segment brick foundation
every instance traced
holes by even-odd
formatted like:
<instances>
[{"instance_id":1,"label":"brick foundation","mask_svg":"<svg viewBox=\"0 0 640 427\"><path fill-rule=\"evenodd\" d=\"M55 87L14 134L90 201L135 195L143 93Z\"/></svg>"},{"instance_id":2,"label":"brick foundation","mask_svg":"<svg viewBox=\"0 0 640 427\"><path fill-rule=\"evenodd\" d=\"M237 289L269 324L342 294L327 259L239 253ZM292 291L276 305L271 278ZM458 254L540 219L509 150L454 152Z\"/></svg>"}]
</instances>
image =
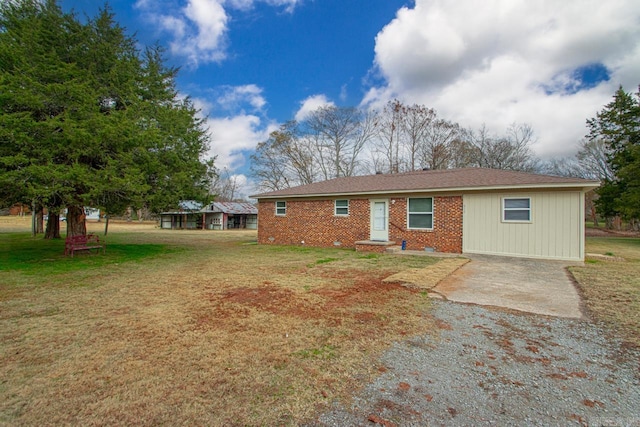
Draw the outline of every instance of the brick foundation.
<instances>
[{"instance_id":1,"label":"brick foundation","mask_svg":"<svg viewBox=\"0 0 640 427\"><path fill-rule=\"evenodd\" d=\"M305 245L321 247L339 247L356 248L356 242L370 239L370 200L366 199L350 199L348 216L334 216L334 200L287 200L285 216L278 216L275 212L275 201L258 201L258 243L263 244ZM407 230L407 199L398 197L389 198L389 240L394 241L399 245L404 239L407 243L407 250L422 250L428 246L439 252L462 253L462 196L434 196L434 230ZM364 250L371 251L377 249L369 247ZM386 246L380 246L381 252L385 250Z\"/></svg>"},{"instance_id":2,"label":"brick foundation","mask_svg":"<svg viewBox=\"0 0 640 427\"><path fill-rule=\"evenodd\" d=\"M356 252L366 252L383 253L387 251L387 249L394 246L396 242L389 242L386 244L379 244L382 242L361 242L355 242L355 248Z\"/></svg>"}]
</instances>

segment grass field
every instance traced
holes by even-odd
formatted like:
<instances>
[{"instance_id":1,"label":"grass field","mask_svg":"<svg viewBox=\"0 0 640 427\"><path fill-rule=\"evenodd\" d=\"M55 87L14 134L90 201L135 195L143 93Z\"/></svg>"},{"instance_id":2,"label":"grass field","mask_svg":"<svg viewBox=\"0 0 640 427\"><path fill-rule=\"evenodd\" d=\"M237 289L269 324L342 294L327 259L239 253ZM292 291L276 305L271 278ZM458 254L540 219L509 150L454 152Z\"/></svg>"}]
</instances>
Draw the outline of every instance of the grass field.
<instances>
[{"instance_id":1,"label":"grass field","mask_svg":"<svg viewBox=\"0 0 640 427\"><path fill-rule=\"evenodd\" d=\"M586 252L603 255L611 258L587 258L584 266L571 267L570 270L579 284L584 303L593 319L602 322L625 339L630 344L640 347L640 239L620 237L616 238L602 237L587 238L586 247Z\"/></svg>"},{"instance_id":2,"label":"grass field","mask_svg":"<svg viewBox=\"0 0 640 427\"><path fill-rule=\"evenodd\" d=\"M382 281L393 274L426 267L435 276L447 264L436 258L363 254L348 250L255 245L255 231L170 231L157 229L153 224L111 223L106 255L82 255L72 258L62 256L64 242L29 237L29 219L0 217L0 425L159 425L298 425L337 400L347 401L354 392L384 370L377 358L392 342L415 334L432 333L437 340L438 325L429 315L429 298L421 291ZM589 238L586 251L625 258L621 261L588 259L584 266L572 267L591 315L636 345L640 345L640 238ZM89 223L89 231L101 232L103 224Z\"/></svg>"},{"instance_id":3,"label":"grass field","mask_svg":"<svg viewBox=\"0 0 640 427\"><path fill-rule=\"evenodd\" d=\"M170 231L157 229L153 224L110 224L106 255L81 255L71 258L62 256L64 242L30 238L28 219L0 219L0 425L133 425L296 425L337 399L345 400L385 368L377 363L378 355L394 341L417 334L438 332L429 314L429 299L423 291L381 282L390 275L411 268L437 267L438 258L363 254L348 250L255 245L256 232ZM102 224L88 224L90 231L100 232Z\"/></svg>"}]
</instances>

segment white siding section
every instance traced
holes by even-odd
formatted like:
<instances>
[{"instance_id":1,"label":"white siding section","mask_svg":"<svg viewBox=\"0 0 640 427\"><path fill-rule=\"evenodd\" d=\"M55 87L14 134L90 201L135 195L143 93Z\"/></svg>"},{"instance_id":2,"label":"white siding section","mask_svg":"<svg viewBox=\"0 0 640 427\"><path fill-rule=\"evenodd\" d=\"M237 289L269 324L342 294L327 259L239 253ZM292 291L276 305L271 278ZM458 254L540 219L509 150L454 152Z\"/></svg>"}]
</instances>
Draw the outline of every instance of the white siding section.
<instances>
[{"instance_id":1,"label":"white siding section","mask_svg":"<svg viewBox=\"0 0 640 427\"><path fill-rule=\"evenodd\" d=\"M463 219L463 252L567 260L584 260L584 196L582 192L542 192L533 193L470 194L463 197L464 208ZM518 198L527 197L531 198L531 223L502 222L502 201L505 196Z\"/></svg>"}]
</instances>

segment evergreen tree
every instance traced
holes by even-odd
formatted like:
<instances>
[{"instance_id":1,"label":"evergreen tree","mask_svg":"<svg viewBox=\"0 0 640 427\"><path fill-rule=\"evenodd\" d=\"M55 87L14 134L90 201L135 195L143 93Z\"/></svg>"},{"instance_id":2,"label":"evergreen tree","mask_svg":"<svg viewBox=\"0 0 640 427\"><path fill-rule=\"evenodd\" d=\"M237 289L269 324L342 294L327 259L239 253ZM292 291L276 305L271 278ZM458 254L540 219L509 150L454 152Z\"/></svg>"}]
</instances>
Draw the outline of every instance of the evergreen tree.
<instances>
[{"instance_id":1,"label":"evergreen tree","mask_svg":"<svg viewBox=\"0 0 640 427\"><path fill-rule=\"evenodd\" d=\"M599 211L608 218L615 216L620 216L629 221L637 228L640 215L640 92L634 94L626 93L621 86L615 93L612 101L593 118L586 121L590 131L588 137L592 141L600 139L604 142L607 148L607 159L615 176L611 179L606 179L598 191L600 196L597 203Z\"/></svg>"},{"instance_id":2,"label":"evergreen tree","mask_svg":"<svg viewBox=\"0 0 640 427\"><path fill-rule=\"evenodd\" d=\"M181 198L205 199L212 162L202 162L208 141L202 121L190 101L179 97L175 85L176 70L164 67L160 48L147 49L142 56L136 49L136 42L114 21L112 13L106 8L83 24L72 14L64 13L54 0L19 0L0 4L0 203L34 202L48 207L53 217L67 207L67 235L86 234L83 206L98 207L109 213L121 212L126 206L143 207L158 211L176 206ZM57 237L55 227L48 227L50 237Z\"/></svg>"}]
</instances>

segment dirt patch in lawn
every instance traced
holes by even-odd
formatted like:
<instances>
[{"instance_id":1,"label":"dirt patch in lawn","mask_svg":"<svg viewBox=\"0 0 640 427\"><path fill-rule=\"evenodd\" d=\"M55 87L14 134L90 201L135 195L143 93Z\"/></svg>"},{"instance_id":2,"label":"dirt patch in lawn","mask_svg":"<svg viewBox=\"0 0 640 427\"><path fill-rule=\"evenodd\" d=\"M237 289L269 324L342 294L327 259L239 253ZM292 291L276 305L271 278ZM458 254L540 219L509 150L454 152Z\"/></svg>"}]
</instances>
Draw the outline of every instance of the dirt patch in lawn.
<instances>
[{"instance_id":1,"label":"dirt patch in lawn","mask_svg":"<svg viewBox=\"0 0 640 427\"><path fill-rule=\"evenodd\" d=\"M382 372L377 357L394 342L407 336L438 332L429 313L432 304L426 295L395 283L382 283L385 277L409 268L424 268L440 261L422 257L367 256L348 250L252 245L256 232L173 231L138 227L131 231L110 230L109 243L118 245L161 244L173 249L139 261L120 262L44 276L34 271L0 271L0 378L0 424L19 425L71 424L154 425L300 425L336 400L348 402L354 391Z\"/></svg>"}]
</instances>

